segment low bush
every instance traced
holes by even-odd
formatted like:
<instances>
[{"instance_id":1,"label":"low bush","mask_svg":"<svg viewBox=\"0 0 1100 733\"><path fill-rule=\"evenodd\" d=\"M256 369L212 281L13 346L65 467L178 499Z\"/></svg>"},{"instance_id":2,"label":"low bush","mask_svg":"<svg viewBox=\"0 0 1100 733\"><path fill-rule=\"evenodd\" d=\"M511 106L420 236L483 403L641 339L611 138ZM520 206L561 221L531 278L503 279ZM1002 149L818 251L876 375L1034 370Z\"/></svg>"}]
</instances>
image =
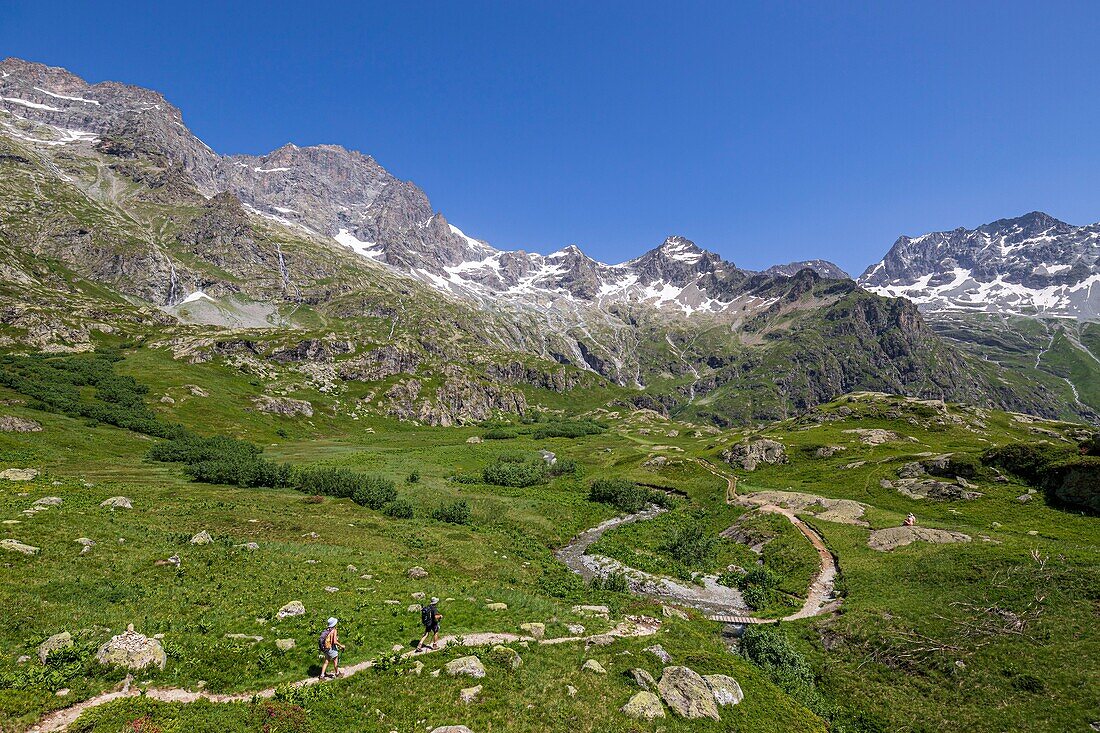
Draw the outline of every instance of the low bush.
<instances>
[{"instance_id":1,"label":"low bush","mask_svg":"<svg viewBox=\"0 0 1100 733\"><path fill-rule=\"evenodd\" d=\"M482 474L482 479L485 483L498 486L521 487L533 486L547 481L549 474L547 464L540 458L529 458L521 456L507 455L498 457L495 461L484 468Z\"/></svg>"},{"instance_id":2,"label":"low bush","mask_svg":"<svg viewBox=\"0 0 1100 733\"><path fill-rule=\"evenodd\" d=\"M464 500L460 500L449 504L445 504L432 511L432 519L448 523L463 525L469 524L471 516L471 512L468 503Z\"/></svg>"},{"instance_id":3,"label":"low bush","mask_svg":"<svg viewBox=\"0 0 1100 733\"><path fill-rule=\"evenodd\" d=\"M483 436L485 440L504 440L517 438L519 434L516 430L505 428L497 428L486 431Z\"/></svg>"},{"instance_id":4,"label":"low bush","mask_svg":"<svg viewBox=\"0 0 1100 733\"><path fill-rule=\"evenodd\" d=\"M990 449L983 454L982 459L985 464L999 467L1044 490L1048 502L1094 513L1100 513L1100 456L1091 454L1098 441L1094 435L1075 448L1044 443L1015 443Z\"/></svg>"},{"instance_id":5,"label":"low bush","mask_svg":"<svg viewBox=\"0 0 1100 733\"><path fill-rule=\"evenodd\" d=\"M611 572L594 576L589 583L590 587L595 590L601 590L620 593L625 593L630 591L628 580L624 574Z\"/></svg>"},{"instance_id":6,"label":"low bush","mask_svg":"<svg viewBox=\"0 0 1100 733\"><path fill-rule=\"evenodd\" d=\"M622 511L629 513L636 513L651 503L660 506L668 506L668 497L663 493L644 488L628 480L615 478L617 479L597 479L590 484L588 500L611 505Z\"/></svg>"},{"instance_id":7,"label":"low bush","mask_svg":"<svg viewBox=\"0 0 1100 733\"><path fill-rule=\"evenodd\" d=\"M401 499L397 499L387 504L383 511L388 517L403 519L411 519L414 515L414 506L407 500Z\"/></svg>"},{"instance_id":8,"label":"low bush","mask_svg":"<svg viewBox=\"0 0 1100 733\"><path fill-rule=\"evenodd\" d=\"M549 466L548 472L551 477L565 477L580 478L583 472L581 465L576 460L568 458L559 458L556 462Z\"/></svg>"},{"instance_id":9,"label":"low bush","mask_svg":"<svg viewBox=\"0 0 1100 733\"><path fill-rule=\"evenodd\" d=\"M673 529L662 549L678 562L687 567L699 567L713 564L717 555L718 541L716 537L708 533L703 525L696 521Z\"/></svg>"},{"instance_id":10,"label":"low bush","mask_svg":"<svg viewBox=\"0 0 1100 733\"><path fill-rule=\"evenodd\" d=\"M751 625L746 628L741 640L741 653L758 666L765 670L773 680L786 690L800 686L812 687L815 683L812 669L804 656L793 647L784 633L768 626L760 625Z\"/></svg>"}]
</instances>

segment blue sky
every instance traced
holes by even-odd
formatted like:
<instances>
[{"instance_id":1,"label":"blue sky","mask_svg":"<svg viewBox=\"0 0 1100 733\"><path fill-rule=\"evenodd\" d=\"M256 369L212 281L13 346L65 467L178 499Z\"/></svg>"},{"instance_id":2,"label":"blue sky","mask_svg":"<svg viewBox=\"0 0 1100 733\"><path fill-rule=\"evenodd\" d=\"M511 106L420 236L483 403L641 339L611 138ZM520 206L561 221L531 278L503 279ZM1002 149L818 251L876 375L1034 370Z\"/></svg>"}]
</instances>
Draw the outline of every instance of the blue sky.
<instances>
[{"instance_id":1,"label":"blue sky","mask_svg":"<svg viewBox=\"0 0 1100 733\"><path fill-rule=\"evenodd\" d=\"M398 176L416 181L451 222L497 246L547 252L573 242L604 261L622 261L677 232L747 268L812 257L830 258L856 274L881 256L898 235L973 225L1038 209L1076 224L1100 221L1100 98L1095 85L1100 72L1100 2L650 3L646 2L350 3L218 2L9 2L0 11L0 53L66 67L91 81L118 80L155 88L183 110L186 123L218 152L263 153L282 144L338 143L370 154Z\"/></svg>"}]
</instances>

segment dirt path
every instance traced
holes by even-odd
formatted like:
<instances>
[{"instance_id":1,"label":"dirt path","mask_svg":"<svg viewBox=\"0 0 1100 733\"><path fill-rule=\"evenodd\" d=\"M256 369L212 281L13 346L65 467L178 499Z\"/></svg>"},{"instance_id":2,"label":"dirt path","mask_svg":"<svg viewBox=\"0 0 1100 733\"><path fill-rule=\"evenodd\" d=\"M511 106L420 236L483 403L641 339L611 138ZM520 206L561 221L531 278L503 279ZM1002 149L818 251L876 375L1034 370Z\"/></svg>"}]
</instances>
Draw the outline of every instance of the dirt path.
<instances>
[{"instance_id":1,"label":"dirt path","mask_svg":"<svg viewBox=\"0 0 1100 733\"><path fill-rule=\"evenodd\" d=\"M176 688L150 688L142 690L133 687L128 677L122 689L101 694L48 714L29 730L35 733L56 733L65 730L87 710L121 699L142 696L147 699L171 703L191 703L201 700L217 703L247 703L254 699L269 699L275 696L274 686L255 692L220 694ZM442 650L451 645L478 647L522 641L544 645L554 645L564 643L597 641L608 638L633 638L653 635L661 628L660 620L643 616L628 616L608 632L586 636L573 636L544 639L504 632L481 632L441 637L438 649L426 649L422 652L408 651L401 655L402 659L425 656ZM373 659L342 668L341 679L374 667ZM294 688L316 684L321 681L314 676L290 683Z\"/></svg>"}]
</instances>

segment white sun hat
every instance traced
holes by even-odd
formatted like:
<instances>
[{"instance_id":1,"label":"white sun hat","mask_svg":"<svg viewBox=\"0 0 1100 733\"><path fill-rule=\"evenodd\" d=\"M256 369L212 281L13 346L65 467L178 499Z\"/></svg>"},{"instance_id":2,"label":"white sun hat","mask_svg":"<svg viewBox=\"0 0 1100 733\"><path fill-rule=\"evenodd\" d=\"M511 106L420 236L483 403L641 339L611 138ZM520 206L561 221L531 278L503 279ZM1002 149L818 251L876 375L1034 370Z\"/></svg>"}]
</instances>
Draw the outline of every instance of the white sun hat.
<instances>
[{"instance_id":1,"label":"white sun hat","mask_svg":"<svg viewBox=\"0 0 1100 733\"><path fill-rule=\"evenodd\" d=\"M337 625L338 621L339 620L335 617L330 617L327 622L327 623L329 627L333 627Z\"/></svg>"}]
</instances>

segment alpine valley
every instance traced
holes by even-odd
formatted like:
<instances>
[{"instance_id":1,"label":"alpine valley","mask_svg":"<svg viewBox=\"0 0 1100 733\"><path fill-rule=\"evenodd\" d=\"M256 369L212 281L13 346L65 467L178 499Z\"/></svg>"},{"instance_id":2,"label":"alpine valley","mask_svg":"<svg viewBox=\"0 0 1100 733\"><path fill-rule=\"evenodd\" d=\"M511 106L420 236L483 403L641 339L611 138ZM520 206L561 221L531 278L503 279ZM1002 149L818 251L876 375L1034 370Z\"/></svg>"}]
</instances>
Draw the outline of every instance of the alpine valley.
<instances>
[{"instance_id":1,"label":"alpine valley","mask_svg":"<svg viewBox=\"0 0 1100 733\"><path fill-rule=\"evenodd\" d=\"M1053 731L1097 729L1100 460L1100 224L1075 227L1038 212L977 227L902 238L857 280L822 258L748 271L680 235L639 245L634 259L600 263L572 244L547 255L495 246L453 226L416 184L396 178L370 156L335 145L283 146L263 156L215 153L188 129L181 112L157 92L111 81L91 84L63 69L8 57L0 66L0 609L0 731L434 731L438 733L553 731ZM318 632L338 616L344 679L319 682ZM433 595L444 620L438 646L415 650Z\"/></svg>"}]
</instances>

